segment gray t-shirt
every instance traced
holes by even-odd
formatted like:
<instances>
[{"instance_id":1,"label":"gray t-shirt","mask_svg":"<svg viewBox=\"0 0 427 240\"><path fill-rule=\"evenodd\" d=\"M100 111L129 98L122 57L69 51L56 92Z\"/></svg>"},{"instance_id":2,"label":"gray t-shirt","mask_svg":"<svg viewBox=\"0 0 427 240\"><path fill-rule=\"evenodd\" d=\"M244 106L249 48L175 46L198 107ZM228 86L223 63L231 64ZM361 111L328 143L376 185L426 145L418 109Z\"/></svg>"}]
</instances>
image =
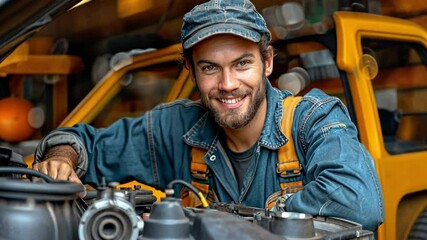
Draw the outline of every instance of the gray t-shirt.
<instances>
[{"instance_id":1,"label":"gray t-shirt","mask_svg":"<svg viewBox=\"0 0 427 240\"><path fill-rule=\"evenodd\" d=\"M236 176L239 188L240 189L242 188L245 175L250 164L254 156L254 153L257 145L255 144L247 150L243 152L235 152L231 150L226 146L225 149L228 156L233 167L234 172Z\"/></svg>"}]
</instances>

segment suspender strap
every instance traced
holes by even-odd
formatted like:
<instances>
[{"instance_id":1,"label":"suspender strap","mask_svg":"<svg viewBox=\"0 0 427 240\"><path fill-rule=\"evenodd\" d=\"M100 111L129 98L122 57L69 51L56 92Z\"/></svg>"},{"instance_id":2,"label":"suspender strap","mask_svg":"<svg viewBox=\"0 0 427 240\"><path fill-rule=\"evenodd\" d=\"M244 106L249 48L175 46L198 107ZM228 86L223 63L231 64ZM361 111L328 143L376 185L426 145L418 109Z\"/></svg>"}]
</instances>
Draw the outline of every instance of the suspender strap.
<instances>
[{"instance_id":1,"label":"suspender strap","mask_svg":"<svg viewBox=\"0 0 427 240\"><path fill-rule=\"evenodd\" d=\"M272 209L276 204L277 201L280 197L290 193L295 193L303 188L303 183L301 179L301 165L296 154L295 146L292 134L292 128L294 115L294 111L301 97L289 96L283 100L283 112L281 124L281 128L284 134L288 137L288 142L278 149L278 162L276 166L276 172L280 175L281 179L280 186L281 190L274 193L269 196L266 201L265 205L268 209Z\"/></svg>"},{"instance_id":2,"label":"suspender strap","mask_svg":"<svg viewBox=\"0 0 427 240\"><path fill-rule=\"evenodd\" d=\"M209 170L208 166L204 160L204 155L206 154L206 150L205 149L193 147L192 150L192 158L191 165L190 167L193 178L200 180L208 180L208 176Z\"/></svg>"},{"instance_id":3,"label":"suspender strap","mask_svg":"<svg viewBox=\"0 0 427 240\"><path fill-rule=\"evenodd\" d=\"M195 187L201 192L202 192L208 202L217 202L218 200L215 194L209 187L209 168L205 161L204 162L204 157L206 153L205 149L193 147L192 150L192 157L190 166L191 174L193 178L191 184ZM188 189L184 187L180 194L181 196L183 206L190 207L201 207L202 204L198 196Z\"/></svg>"},{"instance_id":4,"label":"suspender strap","mask_svg":"<svg viewBox=\"0 0 427 240\"><path fill-rule=\"evenodd\" d=\"M210 189L209 188L209 180L208 176L209 172L209 168L205 161L204 160L204 155L206 154L206 150L205 149L193 147L192 150L192 158L190 167L192 178L193 176L193 181L190 183L194 186L205 195L205 198L208 194Z\"/></svg>"},{"instance_id":5,"label":"suspender strap","mask_svg":"<svg viewBox=\"0 0 427 240\"><path fill-rule=\"evenodd\" d=\"M298 189L298 191L302 189L303 184L302 180L297 180L299 181L284 182L280 183L280 186L282 190L281 192L284 194L286 193L290 193L297 192L293 190L296 189Z\"/></svg>"},{"instance_id":6,"label":"suspender strap","mask_svg":"<svg viewBox=\"0 0 427 240\"><path fill-rule=\"evenodd\" d=\"M297 177L301 175L301 171L302 167L300 163L296 154L294 141L292 135L292 126L294 114L294 111L301 97L289 96L283 100L283 114L281 124L281 128L284 133L288 138L288 142L283 146L279 148L278 153L278 162L276 167L276 171L281 177L286 178ZM282 190L288 187L295 186L302 186L302 182L300 179L299 181L283 182L281 184L281 188Z\"/></svg>"}]
</instances>

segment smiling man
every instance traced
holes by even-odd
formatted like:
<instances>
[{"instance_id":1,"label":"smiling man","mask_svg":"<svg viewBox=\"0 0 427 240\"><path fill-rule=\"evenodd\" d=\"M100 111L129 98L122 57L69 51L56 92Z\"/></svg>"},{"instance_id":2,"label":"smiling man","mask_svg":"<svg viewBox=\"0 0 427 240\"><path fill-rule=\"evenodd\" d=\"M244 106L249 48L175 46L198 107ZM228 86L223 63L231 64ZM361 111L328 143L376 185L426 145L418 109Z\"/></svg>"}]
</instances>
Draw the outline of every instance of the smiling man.
<instances>
[{"instance_id":1,"label":"smiling man","mask_svg":"<svg viewBox=\"0 0 427 240\"><path fill-rule=\"evenodd\" d=\"M291 93L273 88L267 78L272 73L274 52L270 44L271 36L262 17L251 2L243 0L224 1L214 0L197 6L183 17L182 38L184 62L200 92L201 101L184 99L161 105L137 118L124 118L103 129L96 129L86 124L56 130L46 136L37 148L34 168L55 178L97 185L103 176L108 181L126 182L133 179L163 190L170 181L180 179L206 189L210 200L264 208L268 199L275 196L282 200L287 211L308 213L314 215L340 217L361 223L365 229L375 230L383 220L383 202L381 189L372 159L366 150L357 139L357 129L349 118L346 108L340 100L329 96L318 90L313 90L301 98L295 110L292 129L292 136L286 136L281 128L281 121L283 113L283 100L290 97ZM293 178L276 173L280 148L288 143L290 137L294 139L296 152L301 169ZM303 189L290 195L280 185L297 185L301 182ZM194 165L195 151L202 152L201 160Z\"/></svg>"},{"instance_id":2,"label":"smiling man","mask_svg":"<svg viewBox=\"0 0 427 240\"><path fill-rule=\"evenodd\" d=\"M270 75L272 71L273 59L273 50L271 46L268 47L266 59L263 62L258 46L252 42L243 38L229 34L225 35L215 35L201 42L193 47L192 58L195 63L193 68L189 67L191 73L197 83L198 88L201 94L201 101L212 113L216 121L224 130L227 141L227 146L234 151L239 152L243 151L249 148L257 142L265 121L267 105L266 94L266 76Z\"/></svg>"}]
</instances>

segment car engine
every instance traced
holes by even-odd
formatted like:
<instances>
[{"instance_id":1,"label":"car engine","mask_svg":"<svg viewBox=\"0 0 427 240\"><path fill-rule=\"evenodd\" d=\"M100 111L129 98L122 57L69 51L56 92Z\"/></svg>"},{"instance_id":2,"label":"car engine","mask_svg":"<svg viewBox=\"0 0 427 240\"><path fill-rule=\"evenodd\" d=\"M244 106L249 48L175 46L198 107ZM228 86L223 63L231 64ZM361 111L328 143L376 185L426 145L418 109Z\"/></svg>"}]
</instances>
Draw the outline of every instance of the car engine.
<instances>
[{"instance_id":1,"label":"car engine","mask_svg":"<svg viewBox=\"0 0 427 240\"><path fill-rule=\"evenodd\" d=\"M363 229L361 225L344 219L320 217L314 217L309 214L262 209L234 204L214 203L204 208L191 208L183 207L180 199L169 194L159 202L151 191L141 189L137 186L132 189L117 189L117 183L103 183L95 190L86 191L86 195L80 198L78 194L85 191L82 185L64 181L54 180L48 176L28 168L20 156L5 148L0 148L0 239L86 239L90 240L107 239L139 239L143 240L162 239L198 240L239 239L374 239L374 233Z\"/></svg>"}]
</instances>

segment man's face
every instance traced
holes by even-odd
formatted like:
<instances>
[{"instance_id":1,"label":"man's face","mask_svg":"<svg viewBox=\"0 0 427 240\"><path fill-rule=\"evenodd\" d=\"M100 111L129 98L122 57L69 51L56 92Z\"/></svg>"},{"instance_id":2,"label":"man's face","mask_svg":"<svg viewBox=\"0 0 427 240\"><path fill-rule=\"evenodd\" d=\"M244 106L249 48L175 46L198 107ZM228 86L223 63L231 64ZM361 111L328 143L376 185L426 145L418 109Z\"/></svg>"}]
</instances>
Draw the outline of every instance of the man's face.
<instances>
[{"instance_id":1,"label":"man's face","mask_svg":"<svg viewBox=\"0 0 427 240\"><path fill-rule=\"evenodd\" d=\"M256 115L260 107L265 100L266 88L265 78L271 74L272 68L272 50L270 46L271 56L267 57L263 65L258 44L230 34L224 34L211 37L199 43L193 47L192 54L194 64L193 75L198 86L203 104L214 114L216 122L221 126L225 128L237 129L246 126Z\"/></svg>"}]
</instances>

